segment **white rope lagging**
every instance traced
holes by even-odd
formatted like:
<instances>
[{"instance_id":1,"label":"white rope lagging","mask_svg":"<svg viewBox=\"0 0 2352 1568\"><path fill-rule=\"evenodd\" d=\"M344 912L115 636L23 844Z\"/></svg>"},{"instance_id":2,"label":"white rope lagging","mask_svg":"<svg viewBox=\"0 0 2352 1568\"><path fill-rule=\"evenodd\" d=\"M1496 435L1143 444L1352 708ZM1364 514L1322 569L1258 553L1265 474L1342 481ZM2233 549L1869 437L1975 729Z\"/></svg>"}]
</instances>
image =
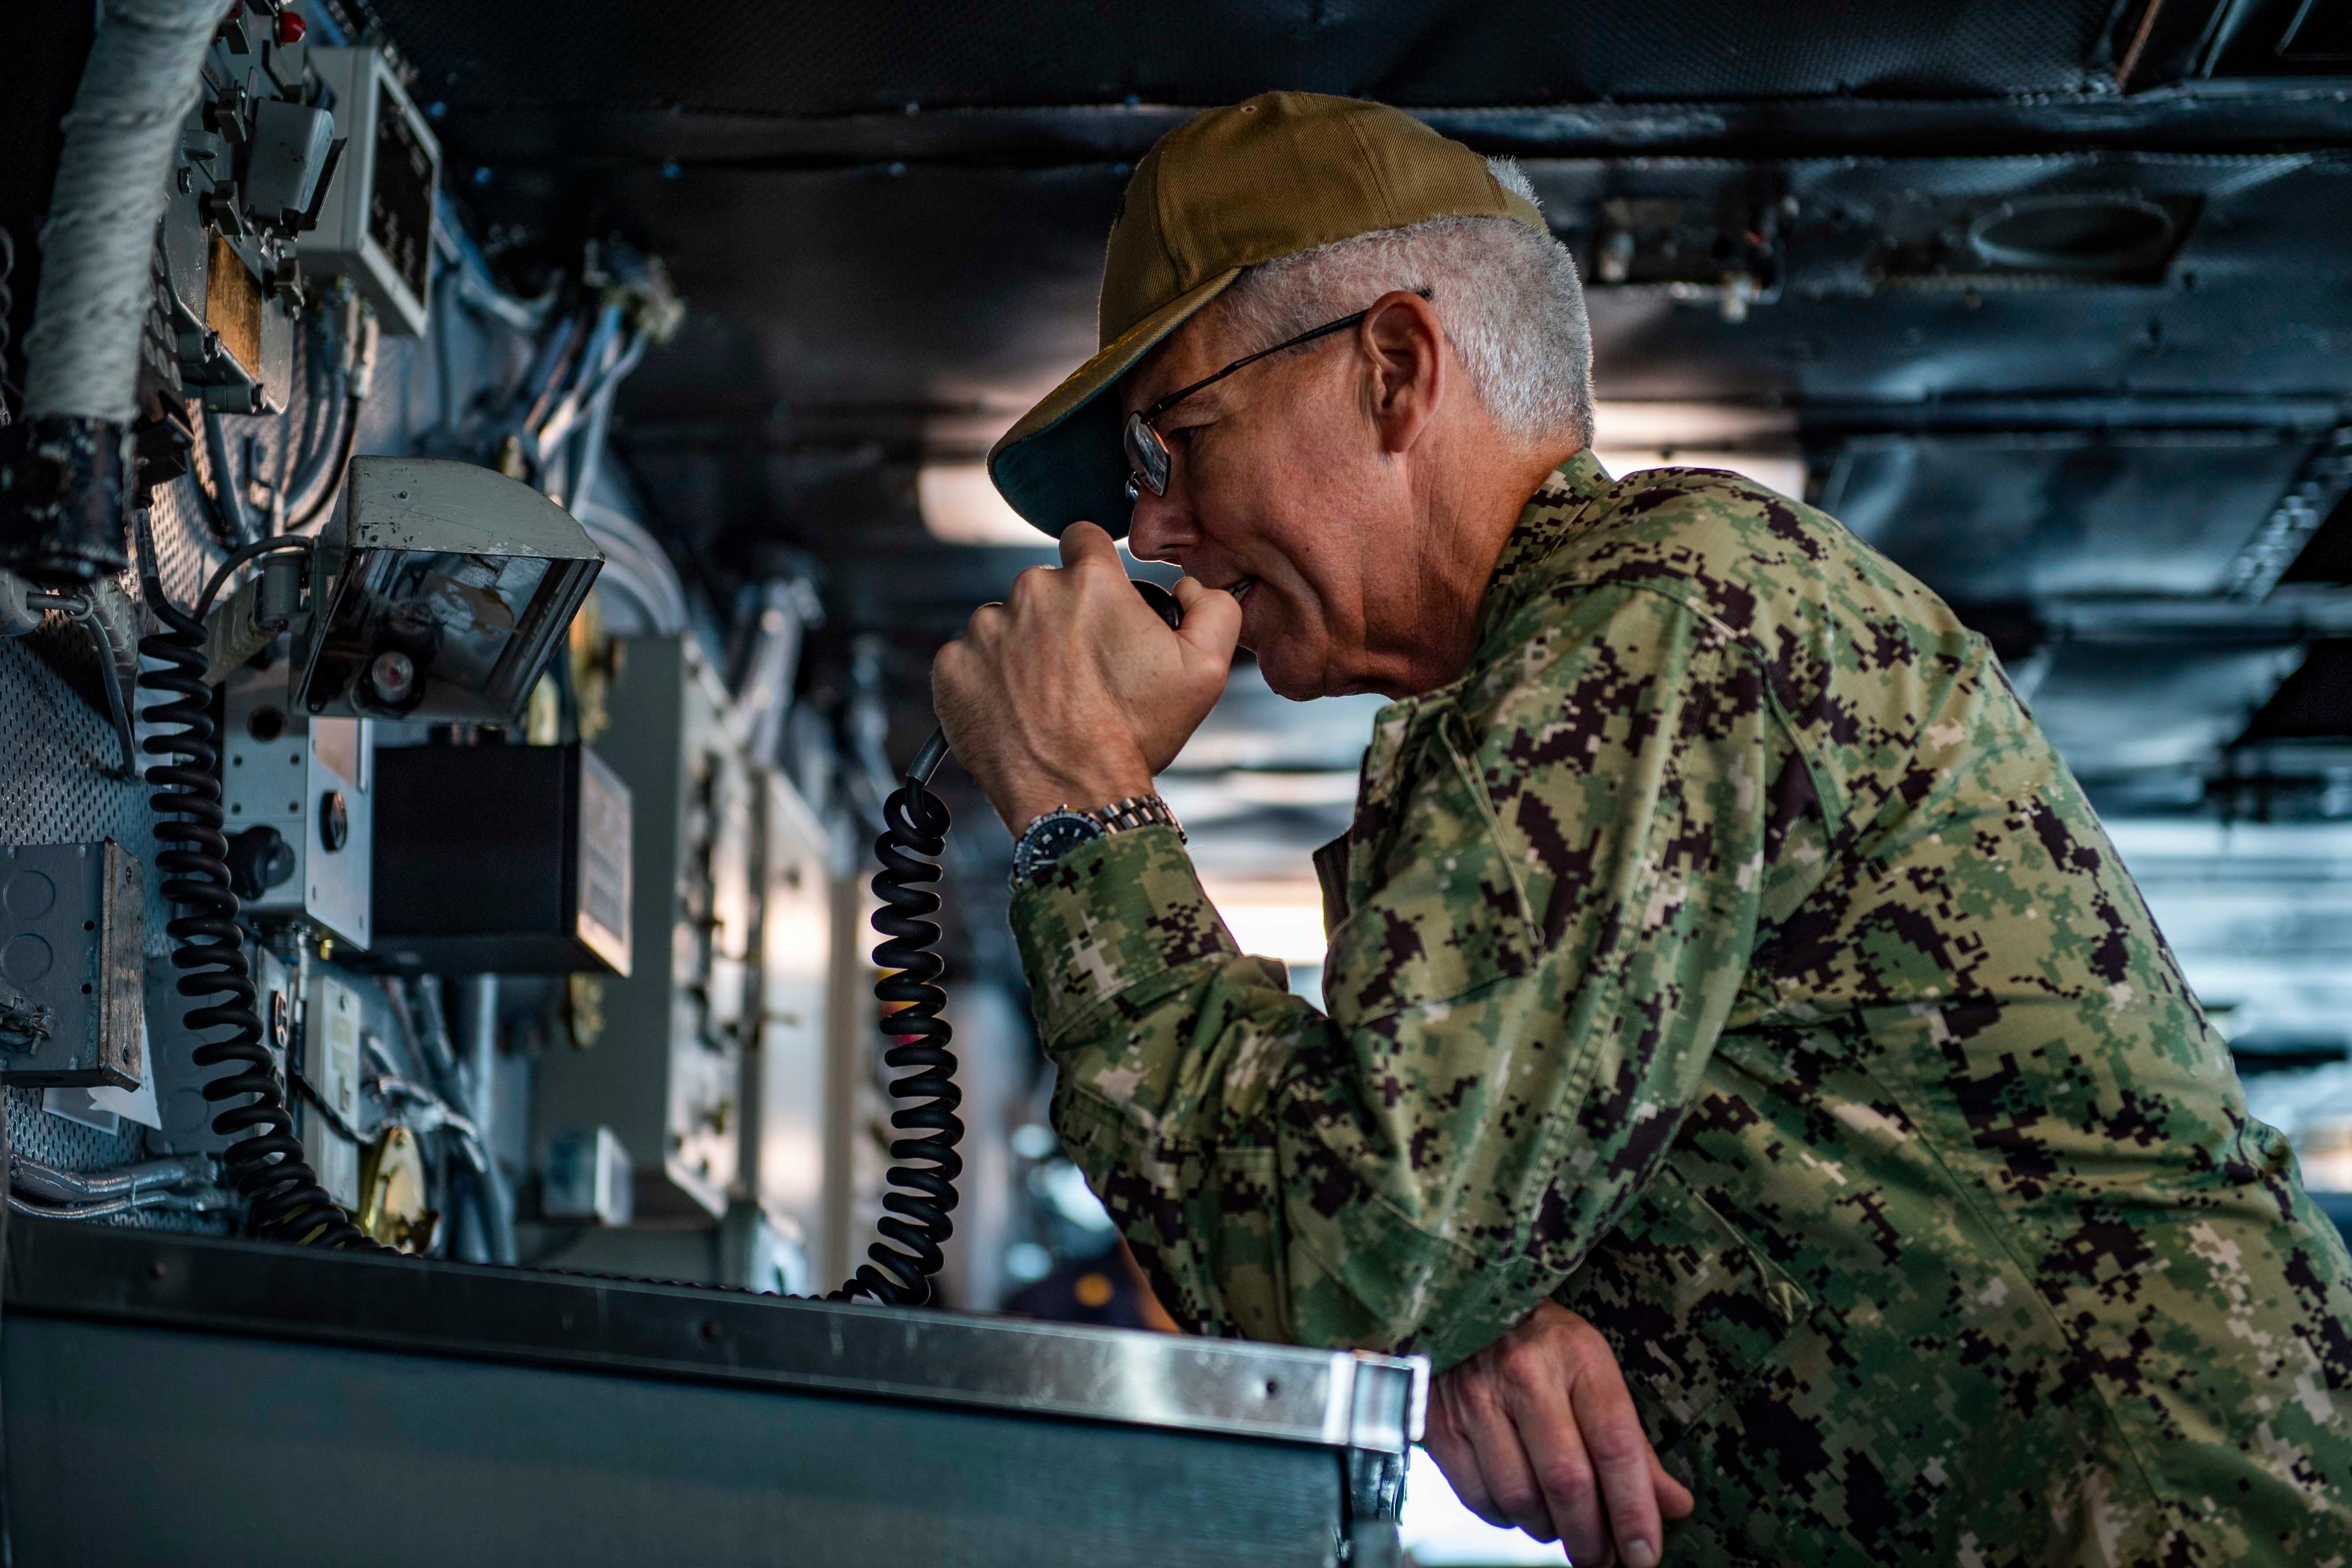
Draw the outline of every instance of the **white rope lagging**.
<instances>
[{"instance_id":1,"label":"white rope lagging","mask_svg":"<svg viewBox=\"0 0 2352 1568\"><path fill-rule=\"evenodd\" d=\"M625 513L600 501L584 500L577 508L574 515L607 560L597 584L600 595L619 594L633 602L646 624L639 635L678 636L687 631L688 610L683 586L674 564L645 526Z\"/></svg>"},{"instance_id":2,"label":"white rope lagging","mask_svg":"<svg viewBox=\"0 0 2352 1568\"><path fill-rule=\"evenodd\" d=\"M41 230L42 284L26 340L26 412L33 416L58 416L129 423L136 414L135 388L143 315L149 307L155 229L164 209L181 126L201 90L201 62L231 0L105 0L73 105L62 120L64 140L49 216Z\"/></svg>"}]
</instances>

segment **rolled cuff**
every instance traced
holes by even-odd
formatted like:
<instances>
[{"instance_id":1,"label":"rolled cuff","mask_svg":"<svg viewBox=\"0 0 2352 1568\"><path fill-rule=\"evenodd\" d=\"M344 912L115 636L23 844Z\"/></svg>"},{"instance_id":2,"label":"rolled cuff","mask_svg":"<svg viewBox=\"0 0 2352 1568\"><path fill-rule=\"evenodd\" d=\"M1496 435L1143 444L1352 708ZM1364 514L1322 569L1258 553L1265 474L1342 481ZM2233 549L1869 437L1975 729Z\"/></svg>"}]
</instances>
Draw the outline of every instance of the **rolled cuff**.
<instances>
[{"instance_id":1,"label":"rolled cuff","mask_svg":"<svg viewBox=\"0 0 2352 1568\"><path fill-rule=\"evenodd\" d=\"M1180 966L1198 961L1238 956L1239 949L1202 889L1178 833L1170 827L1151 826L1111 834L1078 847L1057 863L1043 880L1017 890L1009 915L1031 989L1037 1026L1047 1047L1122 994Z\"/></svg>"}]
</instances>

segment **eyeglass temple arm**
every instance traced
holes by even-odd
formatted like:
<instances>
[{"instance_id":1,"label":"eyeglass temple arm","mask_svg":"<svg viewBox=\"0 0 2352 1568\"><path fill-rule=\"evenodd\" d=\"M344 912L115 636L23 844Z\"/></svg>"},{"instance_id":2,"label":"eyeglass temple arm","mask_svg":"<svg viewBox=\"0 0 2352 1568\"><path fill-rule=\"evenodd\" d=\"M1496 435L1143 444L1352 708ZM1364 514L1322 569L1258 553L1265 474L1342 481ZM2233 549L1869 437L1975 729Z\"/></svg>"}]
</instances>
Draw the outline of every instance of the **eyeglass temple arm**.
<instances>
[{"instance_id":1,"label":"eyeglass temple arm","mask_svg":"<svg viewBox=\"0 0 2352 1568\"><path fill-rule=\"evenodd\" d=\"M1173 405L1257 361L1358 325L1370 314L1370 307L1237 360L1204 378L1160 399L1138 416L1147 425ZM1426 286L1412 291L1425 301L1433 298L1433 289Z\"/></svg>"}]
</instances>

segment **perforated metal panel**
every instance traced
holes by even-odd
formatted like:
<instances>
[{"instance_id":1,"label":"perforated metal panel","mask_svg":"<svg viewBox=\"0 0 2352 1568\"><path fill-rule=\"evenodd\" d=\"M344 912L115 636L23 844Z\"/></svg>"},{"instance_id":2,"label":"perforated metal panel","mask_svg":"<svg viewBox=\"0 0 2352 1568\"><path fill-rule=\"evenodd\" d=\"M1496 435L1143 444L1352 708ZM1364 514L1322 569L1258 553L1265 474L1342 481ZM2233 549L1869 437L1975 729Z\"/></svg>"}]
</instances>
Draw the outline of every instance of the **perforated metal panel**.
<instances>
[{"instance_id":1,"label":"perforated metal panel","mask_svg":"<svg viewBox=\"0 0 2352 1568\"><path fill-rule=\"evenodd\" d=\"M0 639L0 721L9 742L0 746L0 842L37 844L116 839L148 868L144 948L152 955L168 951L165 923L173 916L152 868L156 846L147 784L113 776L120 749L109 717L88 700L25 639ZM149 520L164 590L183 607L190 606L225 552L194 477L185 477L156 490ZM28 1157L74 1171L101 1168L144 1157L143 1129L130 1123L111 1136L45 1111L38 1089L10 1089L5 1096L12 1147ZM403 342L383 356L374 395L363 410L359 450L402 448L411 434L415 395L408 384L417 356ZM288 435L299 436L299 410L284 419L230 417L226 421L234 459L267 482L279 474ZM121 1221L180 1229L213 1222L148 1211ZM200 436L194 456L198 475L210 481L212 466ZM135 602L141 597L135 569L121 580ZM134 712L158 700L144 692L132 694ZM80 656L59 636L68 659Z\"/></svg>"}]
</instances>

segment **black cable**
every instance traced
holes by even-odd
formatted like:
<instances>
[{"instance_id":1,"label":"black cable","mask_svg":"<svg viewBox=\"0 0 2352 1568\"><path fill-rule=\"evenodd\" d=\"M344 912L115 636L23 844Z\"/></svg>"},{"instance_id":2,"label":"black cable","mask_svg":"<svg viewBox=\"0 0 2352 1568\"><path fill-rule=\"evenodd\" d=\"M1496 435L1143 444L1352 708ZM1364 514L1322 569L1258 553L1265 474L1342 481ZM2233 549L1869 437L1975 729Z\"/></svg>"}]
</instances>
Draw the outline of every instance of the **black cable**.
<instances>
[{"instance_id":1,"label":"black cable","mask_svg":"<svg viewBox=\"0 0 2352 1568\"><path fill-rule=\"evenodd\" d=\"M328 510L340 489L341 478L352 458L358 428L362 400L356 396L347 396L345 400L346 412L336 454L320 489L287 525L288 531L299 531Z\"/></svg>"},{"instance_id":2,"label":"black cable","mask_svg":"<svg viewBox=\"0 0 2352 1568\"><path fill-rule=\"evenodd\" d=\"M887 1086L903 1105L891 1115L892 1127L923 1135L892 1142L884 1214L877 1226L886 1239L869 1245L867 1263L833 1296L839 1300L868 1297L887 1305L920 1306L933 1299L931 1278L942 1268L961 1163L954 1149L962 1135L950 1024L940 1016L947 997L938 984L945 964L935 949L941 929L929 919L942 905L927 885L938 881L950 814L914 774L926 771L919 766L884 805L885 829L875 844L882 867L870 884L880 903L870 922L885 941L874 951L874 963L887 973L874 986L877 1000L902 1005L881 1019L878 1027L895 1042L883 1055L887 1067L916 1069Z\"/></svg>"},{"instance_id":3,"label":"black cable","mask_svg":"<svg viewBox=\"0 0 2352 1568\"><path fill-rule=\"evenodd\" d=\"M948 752L947 736L940 730L931 735L883 806L884 830L875 845L882 868L869 885L881 904L870 921L886 940L872 953L876 967L885 972L873 987L879 1002L903 1005L881 1017L877 1027L896 1043L883 1056L887 1067L917 1070L887 1086L903 1105L891 1115L892 1126L926 1134L892 1142L883 1215L877 1227L896 1247L878 1240L867 1248L870 1260L830 1299L852 1300L863 1296L894 1306L925 1306L934 1297L931 1280L945 1262L941 1245L950 1237L961 1162L954 1148L962 1136L950 1026L940 1016L947 997L938 984L945 966L935 948L941 929L929 919L942 905L928 885L939 881L950 817L947 806L926 787ZM1131 585L1171 630L1181 627L1182 613L1172 594L1139 579Z\"/></svg>"},{"instance_id":4,"label":"black cable","mask_svg":"<svg viewBox=\"0 0 2352 1568\"><path fill-rule=\"evenodd\" d=\"M230 884L210 689L203 679L205 660L204 623L172 602L162 586L147 510L134 514L144 600L163 628L141 641L139 651L157 667L142 671L137 685L167 697L141 714L152 725L173 726L143 742L147 752L177 758L149 769L163 895L178 911L166 926L179 994L188 998L226 998L190 1008L183 1019L191 1033L226 1027L229 1037L198 1045L191 1058L200 1068L236 1063L241 1070L208 1079L202 1092L210 1103L235 1100L212 1121L214 1132L235 1138L222 1156L225 1177L248 1202L247 1229L261 1237L339 1248L390 1252L362 1232L323 1190L306 1161L253 1004L256 996L237 919L240 904Z\"/></svg>"},{"instance_id":5,"label":"black cable","mask_svg":"<svg viewBox=\"0 0 2352 1568\"><path fill-rule=\"evenodd\" d=\"M79 601L79 609L68 609L68 615L81 624L98 658L110 718L117 734L121 758L121 776L126 780L136 780L138 773L135 741L112 644L99 618L94 605Z\"/></svg>"},{"instance_id":6,"label":"black cable","mask_svg":"<svg viewBox=\"0 0 2352 1568\"><path fill-rule=\"evenodd\" d=\"M336 478L329 468L329 461L339 444L348 402L348 378L338 374L312 398L294 469L285 487L287 513L300 516L316 498L320 483L332 487Z\"/></svg>"},{"instance_id":7,"label":"black cable","mask_svg":"<svg viewBox=\"0 0 2352 1568\"><path fill-rule=\"evenodd\" d=\"M356 1145L365 1146L370 1141L334 1110L327 1099L308 1079L301 1071L289 1066L288 1075L292 1086L327 1122L332 1130Z\"/></svg>"},{"instance_id":8,"label":"black cable","mask_svg":"<svg viewBox=\"0 0 2352 1568\"><path fill-rule=\"evenodd\" d=\"M225 542L234 547L250 543L264 536L247 506L219 414L207 407L202 415L212 479L211 488L205 492Z\"/></svg>"},{"instance_id":9,"label":"black cable","mask_svg":"<svg viewBox=\"0 0 2352 1568\"><path fill-rule=\"evenodd\" d=\"M213 572L198 598L191 616L200 625L209 614L219 592L237 567L262 555L279 552L298 552L307 554L315 547L315 542L308 537L282 535L251 542L231 552Z\"/></svg>"},{"instance_id":10,"label":"black cable","mask_svg":"<svg viewBox=\"0 0 2352 1568\"><path fill-rule=\"evenodd\" d=\"M558 705L557 743L581 742L579 700L573 681L570 644L568 638L558 641L542 674L552 682Z\"/></svg>"},{"instance_id":11,"label":"black cable","mask_svg":"<svg viewBox=\"0 0 2352 1568\"><path fill-rule=\"evenodd\" d=\"M134 781L138 776L135 744L113 646L89 600L76 595L37 592L27 595L26 603L32 606L60 611L83 629L97 658L108 705L109 716L115 730L121 751L120 777Z\"/></svg>"}]
</instances>

